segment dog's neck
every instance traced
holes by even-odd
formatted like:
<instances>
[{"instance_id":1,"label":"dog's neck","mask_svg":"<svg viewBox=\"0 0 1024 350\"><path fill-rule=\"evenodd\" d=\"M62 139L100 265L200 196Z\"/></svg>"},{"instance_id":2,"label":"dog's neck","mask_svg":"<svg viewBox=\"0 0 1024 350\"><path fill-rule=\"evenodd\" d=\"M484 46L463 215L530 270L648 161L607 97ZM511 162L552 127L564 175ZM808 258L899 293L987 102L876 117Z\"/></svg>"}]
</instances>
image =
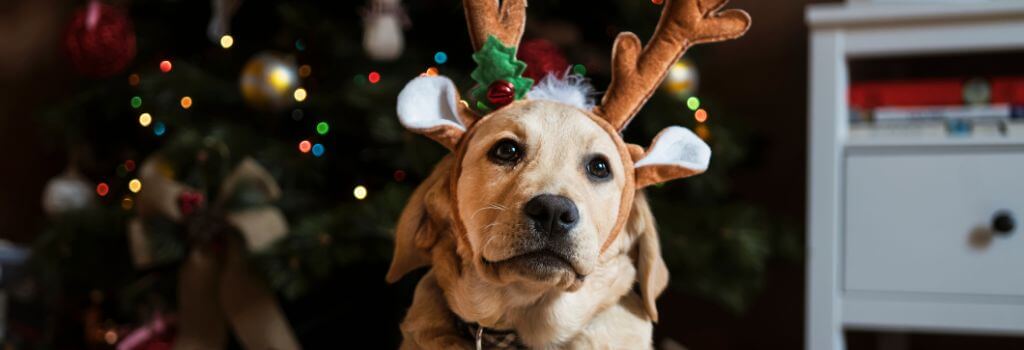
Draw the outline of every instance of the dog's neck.
<instances>
[{"instance_id":1,"label":"dog's neck","mask_svg":"<svg viewBox=\"0 0 1024 350\"><path fill-rule=\"evenodd\" d=\"M628 254L608 251L609 255L593 273L589 275L578 290L571 292L519 282L501 285L483 278L469 261L463 259L459 275L439 279L447 302L452 311L465 321L477 323L484 327L501 330L515 330L524 343L532 347L543 347L567 342L582 330L597 313L618 302L621 297L630 291L635 279L636 272Z\"/></svg>"}]
</instances>

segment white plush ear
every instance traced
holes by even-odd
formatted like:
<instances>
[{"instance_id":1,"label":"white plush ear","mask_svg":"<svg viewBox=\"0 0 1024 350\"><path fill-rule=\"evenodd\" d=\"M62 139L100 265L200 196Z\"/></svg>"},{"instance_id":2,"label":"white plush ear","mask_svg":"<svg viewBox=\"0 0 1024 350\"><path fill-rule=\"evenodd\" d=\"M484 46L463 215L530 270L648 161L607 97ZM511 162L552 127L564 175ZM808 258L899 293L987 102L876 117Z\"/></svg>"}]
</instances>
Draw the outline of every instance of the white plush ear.
<instances>
[{"instance_id":1,"label":"white plush ear","mask_svg":"<svg viewBox=\"0 0 1024 350\"><path fill-rule=\"evenodd\" d=\"M657 135L648 151L634 165L635 169L636 188L641 188L651 185L675 179L688 177L702 173L708 168L712 151L709 146L688 128L673 126L665 129Z\"/></svg>"},{"instance_id":2,"label":"white plush ear","mask_svg":"<svg viewBox=\"0 0 1024 350\"><path fill-rule=\"evenodd\" d=\"M427 136L453 151L466 130L463 113L468 113L461 104L457 89L451 80L442 76L427 76L415 78L406 85L398 96L397 111L401 124L411 131Z\"/></svg>"}]
</instances>

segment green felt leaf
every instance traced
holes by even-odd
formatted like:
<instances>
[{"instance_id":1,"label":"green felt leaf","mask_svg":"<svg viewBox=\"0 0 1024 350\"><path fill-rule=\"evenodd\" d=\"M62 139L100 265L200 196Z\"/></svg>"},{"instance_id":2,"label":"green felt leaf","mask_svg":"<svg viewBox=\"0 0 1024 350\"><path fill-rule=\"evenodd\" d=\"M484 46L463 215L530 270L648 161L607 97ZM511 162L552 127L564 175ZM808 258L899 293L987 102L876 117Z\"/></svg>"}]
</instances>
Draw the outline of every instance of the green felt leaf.
<instances>
[{"instance_id":1,"label":"green felt leaf","mask_svg":"<svg viewBox=\"0 0 1024 350\"><path fill-rule=\"evenodd\" d=\"M470 75L477 84L470 92L472 96L477 102L477 107L483 111L488 112L496 107L488 104L486 96L489 87L494 81L504 80L512 84L515 89L515 99L522 99L532 86L534 82L532 79L522 76L528 66L523 62L515 58L516 48L504 46L496 37L490 35L482 48L471 56L478 66Z\"/></svg>"}]
</instances>

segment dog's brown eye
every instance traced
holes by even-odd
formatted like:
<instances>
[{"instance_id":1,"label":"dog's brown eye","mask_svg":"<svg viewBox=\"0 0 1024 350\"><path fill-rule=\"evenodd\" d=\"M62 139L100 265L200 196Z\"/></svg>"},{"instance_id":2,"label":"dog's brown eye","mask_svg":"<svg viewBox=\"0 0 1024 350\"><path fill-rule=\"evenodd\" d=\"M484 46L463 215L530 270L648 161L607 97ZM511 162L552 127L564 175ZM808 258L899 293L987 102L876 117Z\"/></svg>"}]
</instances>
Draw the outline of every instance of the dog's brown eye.
<instances>
[{"instance_id":1,"label":"dog's brown eye","mask_svg":"<svg viewBox=\"0 0 1024 350\"><path fill-rule=\"evenodd\" d=\"M512 140L506 139L500 141L494 146L489 154L491 160L496 163L501 164L512 164L518 161L522 157L523 149L519 144Z\"/></svg>"},{"instance_id":2,"label":"dog's brown eye","mask_svg":"<svg viewBox=\"0 0 1024 350\"><path fill-rule=\"evenodd\" d=\"M604 180L610 178L611 174L610 164L609 166L607 159L603 156L598 155L593 157L587 162L586 167L587 174L593 179L598 180Z\"/></svg>"}]
</instances>

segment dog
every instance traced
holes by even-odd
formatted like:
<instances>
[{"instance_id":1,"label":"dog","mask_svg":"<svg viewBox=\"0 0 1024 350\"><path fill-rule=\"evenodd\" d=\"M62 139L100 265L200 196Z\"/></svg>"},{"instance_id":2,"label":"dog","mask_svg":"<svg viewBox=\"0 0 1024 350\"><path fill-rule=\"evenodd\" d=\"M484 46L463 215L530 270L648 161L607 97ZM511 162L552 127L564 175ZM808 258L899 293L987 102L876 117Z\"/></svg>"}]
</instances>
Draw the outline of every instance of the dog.
<instances>
[{"instance_id":1,"label":"dog","mask_svg":"<svg viewBox=\"0 0 1024 350\"><path fill-rule=\"evenodd\" d=\"M739 10L719 11L725 0L667 0L654 37L645 48L632 33L622 33L615 43L612 83L598 106L591 97L593 89L581 76L548 76L519 99L481 116L463 102L453 82L441 76L416 77L399 93L397 113L404 127L429 137L452 150L413 193L396 226L394 259L385 280L394 283L411 270L431 266L416 288L413 302L402 324L403 349L559 348L651 348L653 323L659 319L655 300L668 284L668 271L661 256L655 222L641 189L652 184L699 174L708 168L711 148L687 128L669 127L657 135L649 150L623 141L620 133L664 77L666 70L690 45L739 37L749 26L749 16ZM465 0L472 44L479 49L488 37L514 48L522 35L526 1Z\"/></svg>"}]
</instances>

